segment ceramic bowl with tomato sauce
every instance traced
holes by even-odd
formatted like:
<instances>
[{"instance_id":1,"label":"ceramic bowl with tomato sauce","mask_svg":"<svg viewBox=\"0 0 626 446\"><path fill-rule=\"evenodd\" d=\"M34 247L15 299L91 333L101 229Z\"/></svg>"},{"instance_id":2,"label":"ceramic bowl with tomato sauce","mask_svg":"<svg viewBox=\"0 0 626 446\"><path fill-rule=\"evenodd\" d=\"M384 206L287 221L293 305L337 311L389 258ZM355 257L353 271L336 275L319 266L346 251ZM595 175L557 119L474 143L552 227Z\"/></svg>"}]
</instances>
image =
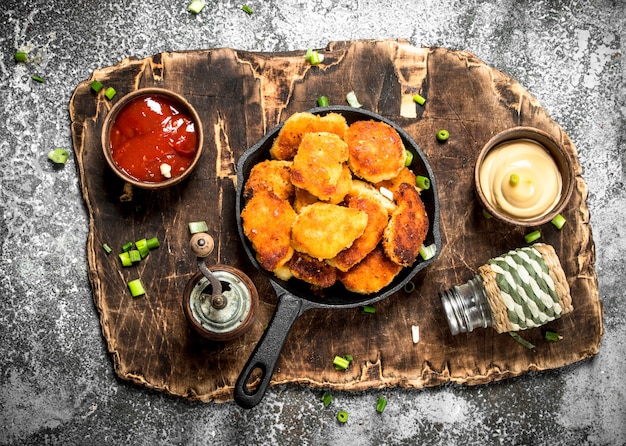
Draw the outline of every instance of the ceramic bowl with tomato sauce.
<instances>
[{"instance_id":1,"label":"ceramic bowl with tomato sauce","mask_svg":"<svg viewBox=\"0 0 626 446\"><path fill-rule=\"evenodd\" d=\"M182 96L166 89L156 88L145 88L129 93L114 105L106 117L102 132L102 146L105 157L112 170L124 181L141 188L150 189L159 189L179 183L193 171L201 155L203 143L203 133L201 121L193 106Z\"/></svg>"}]
</instances>

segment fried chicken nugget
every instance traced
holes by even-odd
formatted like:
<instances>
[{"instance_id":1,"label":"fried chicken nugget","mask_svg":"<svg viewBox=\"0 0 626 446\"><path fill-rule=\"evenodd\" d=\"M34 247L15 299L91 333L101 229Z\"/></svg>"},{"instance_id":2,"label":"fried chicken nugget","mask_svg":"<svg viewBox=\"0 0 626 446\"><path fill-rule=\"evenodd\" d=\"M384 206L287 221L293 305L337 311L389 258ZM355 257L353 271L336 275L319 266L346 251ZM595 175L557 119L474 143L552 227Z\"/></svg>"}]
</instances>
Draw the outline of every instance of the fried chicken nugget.
<instances>
[{"instance_id":1,"label":"fried chicken nugget","mask_svg":"<svg viewBox=\"0 0 626 446\"><path fill-rule=\"evenodd\" d=\"M270 153L274 159L283 160L292 160L296 153L302 139L306 133L317 132L324 132L336 134L343 139L348 126L344 117L337 113L329 113L325 116L321 116L306 112L293 113L284 123L273 143Z\"/></svg>"},{"instance_id":2,"label":"fried chicken nugget","mask_svg":"<svg viewBox=\"0 0 626 446\"><path fill-rule=\"evenodd\" d=\"M295 192L293 184L292 185L290 175L291 162L287 161L267 160L255 165L252 169L244 187L243 197L248 201L254 194L260 190L268 190L274 192L275 195L284 200L292 200Z\"/></svg>"},{"instance_id":3,"label":"fried chicken nugget","mask_svg":"<svg viewBox=\"0 0 626 446\"><path fill-rule=\"evenodd\" d=\"M405 158L405 148L401 138L397 131L386 123L371 120L369 121L357 121L350 125L344 137L349 149L350 154L348 164L354 175L371 182L376 183L396 177L404 166Z\"/></svg>"},{"instance_id":4,"label":"fried chicken nugget","mask_svg":"<svg viewBox=\"0 0 626 446\"><path fill-rule=\"evenodd\" d=\"M303 253L295 252L288 264L290 268L291 272L294 277L321 288L327 288L331 286L335 283L337 278L336 269L326 263L326 262L315 259Z\"/></svg>"},{"instance_id":5,"label":"fried chicken nugget","mask_svg":"<svg viewBox=\"0 0 626 446\"><path fill-rule=\"evenodd\" d=\"M412 185L416 185L416 176L408 167L404 167L395 178L388 180L383 181L375 185L377 188L384 187L394 193L399 189L400 184L405 183Z\"/></svg>"},{"instance_id":6,"label":"fried chicken nugget","mask_svg":"<svg viewBox=\"0 0 626 446\"><path fill-rule=\"evenodd\" d=\"M362 235L367 225L368 217L366 213L360 210L322 202L318 202L302 208L295 221L292 228L292 246L297 251L305 253L316 259L321 260L333 258L342 250L351 246L356 239Z\"/></svg>"},{"instance_id":7,"label":"fried chicken nugget","mask_svg":"<svg viewBox=\"0 0 626 446\"><path fill-rule=\"evenodd\" d=\"M289 261L294 252L291 243L291 235L292 227L297 215L291 206L289 202L280 198L270 191L261 189L249 200L241 213L244 233L251 242L256 253L259 264L268 271L273 271L282 266Z\"/></svg>"},{"instance_id":8,"label":"fried chicken nugget","mask_svg":"<svg viewBox=\"0 0 626 446\"><path fill-rule=\"evenodd\" d=\"M325 132L305 133L299 146L291 167L291 181L294 186L304 189L321 200L327 201L332 197L336 197L338 184L341 179L346 180L344 164L348 159L348 148L345 142L335 134ZM351 182L351 173L347 180ZM349 190L349 184L344 194ZM342 195L339 200L343 199Z\"/></svg>"},{"instance_id":9,"label":"fried chicken nugget","mask_svg":"<svg viewBox=\"0 0 626 446\"><path fill-rule=\"evenodd\" d=\"M345 200L346 205L350 208L359 209L365 212L368 216L368 222L363 234L358 238L354 242L350 247L343 250L334 258L327 261L327 262L341 271L347 271L366 257L378 245L381 240L389 219L389 215L385 206L383 203L384 197L378 197L375 189L363 188L355 188L354 191L349 193Z\"/></svg>"},{"instance_id":10,"label":"fried chicken nugget","mask_svg":"<svg viewBox=\"0 0 626 446\"><path fill-rule=\"evenodd\" d=\"M408 266L413 264L426 237L430 223L423 203L416 187L406 183L401 183L393 195L398 207L392 214L388 224L385 229L382 243L386 254L391 260L399 265Z\"/></svg>"},{"instance_id":11,"label":"fried chicken nugget","mask_svg":"<svg viewBox=\"0 0 626 446\"><path fill-rule=\"evenodd\" d=\"M388 258L385 253L380 244L359 263L347 272L337 271L338 278L347 290L361 294L369 294L377 292L392 282L397 275L402 269L402 267Z\"/></svg>"}]
</instances>

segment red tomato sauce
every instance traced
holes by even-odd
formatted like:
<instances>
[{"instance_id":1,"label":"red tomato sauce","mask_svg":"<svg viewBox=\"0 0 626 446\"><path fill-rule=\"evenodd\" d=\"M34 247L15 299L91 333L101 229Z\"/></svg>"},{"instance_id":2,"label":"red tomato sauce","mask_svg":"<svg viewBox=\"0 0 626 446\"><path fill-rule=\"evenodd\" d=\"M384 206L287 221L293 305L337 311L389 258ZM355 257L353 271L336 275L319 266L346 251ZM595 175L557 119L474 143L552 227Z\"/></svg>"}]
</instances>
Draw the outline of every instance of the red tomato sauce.
<instances>
[{"instance_id":1,"label":"red tomato sauce","mask_svg":"<svg viewBox=\"0 0 626 446\"><path fill-rule=\"evenodd\" d=\"M110 147L113 159L117 166L134 179L145 182L159 182L169 179L161 173L161 165L165 163L171 166L171 178L181 175L191 163L196 152L197 136L194 122L189 115L177 108L176 104L163 96L151 95L139 97L132 101L119 112L111 129L110 138Z\"/></svg>"}]
</instances>

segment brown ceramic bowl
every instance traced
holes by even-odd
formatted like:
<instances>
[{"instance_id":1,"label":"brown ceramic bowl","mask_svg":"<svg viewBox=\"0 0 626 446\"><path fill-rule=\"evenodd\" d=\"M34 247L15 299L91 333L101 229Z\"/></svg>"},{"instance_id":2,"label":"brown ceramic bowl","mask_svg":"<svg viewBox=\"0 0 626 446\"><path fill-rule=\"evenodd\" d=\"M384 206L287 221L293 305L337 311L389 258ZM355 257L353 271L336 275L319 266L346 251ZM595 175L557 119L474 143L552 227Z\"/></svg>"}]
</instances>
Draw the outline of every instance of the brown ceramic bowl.
<instances>
[{"instance_id":1,"label":"brown ceramic bowl","mask_svg":"<svg viewBox=\"0 0 626 446\"><path fill-rule=\"evenodd\" d=\"M105 118L101 136L102 149L107 162L116 175L126 182L143 189L162 189L179 183L189 176L196 166L202 154L203 142L203 132L201 120L193 106L182 96L169 90L158 88L144 88L133 91L121 98L111 109ZM132 176L120 167L114 158L111 146L112 132L121 113L130 105L149 97L153 97L164 101L193 122L196 136L195 153L185 159L188 164L182 171L172 174L170 178L161 177L159 168L154 179L142 179Z\"/></svg>"},{"instance_id":2,"label":"brown ceramic bowl","mask_svg":"<svg viewBox=\"0 0 626 446\"><path fill-rule=\"evenodd\" d=\"M501 221L514 225L528 227L541 225L551 221L556 216L564 210L570 200L575 184L575 176L572 159L561 143L544 131L530 127L515 127L503 131L489 140L479 154L476 162L474 175L475 189L480 203L486 212ZM529 140L542 146L552 157L561 176L561 187L559 200L546 214L534 218L520 219L503 211L488 200L481 186L480 171L486 156L495 148L506 142Z\"/></svg>"}]
</instances>

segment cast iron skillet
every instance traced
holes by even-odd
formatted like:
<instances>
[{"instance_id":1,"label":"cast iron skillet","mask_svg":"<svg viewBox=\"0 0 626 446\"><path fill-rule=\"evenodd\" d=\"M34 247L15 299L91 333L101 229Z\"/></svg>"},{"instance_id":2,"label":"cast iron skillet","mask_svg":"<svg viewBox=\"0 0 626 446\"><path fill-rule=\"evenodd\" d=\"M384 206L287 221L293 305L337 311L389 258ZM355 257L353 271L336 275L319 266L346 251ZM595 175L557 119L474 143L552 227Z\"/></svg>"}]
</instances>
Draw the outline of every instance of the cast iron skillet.
<instances>
[{"instance_id":1,"label":"cast iron skillet","mask_svg":"<svg viewBox=\"0 0 626 446\"><path fill-rule=\"evenodd\" d=\"M416 174L426 176L430 179L431 185L430 189L420 193L429 217L429 229L425 244L436 243L437 255L425 262L419 255L413 266L404 268L389 285L376 293L364 295L347 291L340 283L325 290L324 296L316 295L305 282L294 279L283 281L261 267L257 261L255 253L250 242L243 233L241 212L244 207L243 188L253 166L269 158L269 150L282 125L278 125L255 145L246 151L238 161L237 178L236 216L239 234L248 257L256 268L266 274L277 294L277 305L273 317L238 378L234 390L234 399L242 408L252 408L261 401L268 387L281 351L291 328L296 319L305 311L312 308L341 309L358 307L371 304L386 298L402 288L419 271L435 260L441 250L441 239L439 229L439 205L435 177L422 151L406 132L394 123L372 112L348 106L333 106L308 110L312 113L324 115L330 112L336 112L343 115L349 124L359 120L376 120L384 122L395 128L402 138L405 148L413 152L414 158L411 167ZM260 382L253 388L247 385L255 369L261 372Z\"/></svg>"}]
</instances>

